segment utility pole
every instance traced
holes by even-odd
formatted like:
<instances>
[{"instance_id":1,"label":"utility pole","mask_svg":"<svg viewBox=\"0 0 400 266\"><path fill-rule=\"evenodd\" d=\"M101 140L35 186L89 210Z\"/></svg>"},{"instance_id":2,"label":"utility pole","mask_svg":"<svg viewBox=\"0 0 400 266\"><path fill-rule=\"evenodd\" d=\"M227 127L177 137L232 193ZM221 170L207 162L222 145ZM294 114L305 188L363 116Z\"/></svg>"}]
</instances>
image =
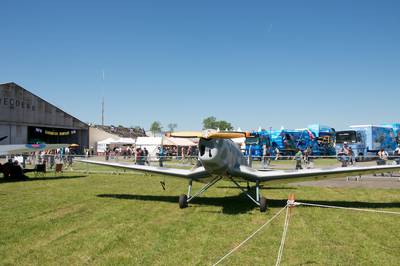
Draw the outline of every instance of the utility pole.
<instances>
[{"instance_id":1,"label":"utility pole","mask_svg":"<svg viewBox=\"0 0 400 266\"><path fill-rule=\"evenodd\" d=\"M102 99L102 126L104 126L104 96Z\"/></svg>"},{"instance_id":2,"label":"utility pole","mask_svg":"<svg viewBox=\"0 0 400 266\"><path fill-rule=\"evenodd\" d=\"M103 95L102 100L102 125L104 128L104 89L103 87L102 92ZM104 68L102 71L102 76L103 84L102 88L104 85L105 75Z\"/></svg>"}]
</instances>

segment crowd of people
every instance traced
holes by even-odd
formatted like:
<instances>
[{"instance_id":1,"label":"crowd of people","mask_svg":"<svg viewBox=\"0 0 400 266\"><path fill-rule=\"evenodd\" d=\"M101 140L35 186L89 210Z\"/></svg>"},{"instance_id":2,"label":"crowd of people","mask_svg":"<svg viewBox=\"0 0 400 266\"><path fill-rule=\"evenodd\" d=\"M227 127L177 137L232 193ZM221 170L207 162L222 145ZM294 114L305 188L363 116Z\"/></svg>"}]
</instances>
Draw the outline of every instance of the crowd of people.
<instances>
[{"instance_id":1,"label":"crowd of people","mask_svg":"<svg viewBox=\"0 0 400 266\"><path fill-rule=\"evenodd\" d=\"M173 158L182 161L191 159L198 156L198 150L196 146L158 146L156 152L155 157L152 158L147 148L143 147L122 146L124 147L114 147L113 149L107 148L104 154L106 161L113 159L117 159L121 156L126 160L133 160L136 164L141 165L150 165L150 161L154 160L159 161L160 166L162 166L164 160Z\"/></svg>"},{"instance_id":2,"label":"crowd of people","mask_svg":"<svg viewBox=\"0 0 400 266\"><path fill-rule=\"evenodd\" d=\"M71 167L73 163L73 159L76 154L75 150L71 148L67 147L58 149L54 150L40 151L30 153L29 155L24 158L24 164L33 164L31 165L46 164L50 169L54 169L55 164L62 164L66 166L67 167Z\"/></svg>"}]
</instances>

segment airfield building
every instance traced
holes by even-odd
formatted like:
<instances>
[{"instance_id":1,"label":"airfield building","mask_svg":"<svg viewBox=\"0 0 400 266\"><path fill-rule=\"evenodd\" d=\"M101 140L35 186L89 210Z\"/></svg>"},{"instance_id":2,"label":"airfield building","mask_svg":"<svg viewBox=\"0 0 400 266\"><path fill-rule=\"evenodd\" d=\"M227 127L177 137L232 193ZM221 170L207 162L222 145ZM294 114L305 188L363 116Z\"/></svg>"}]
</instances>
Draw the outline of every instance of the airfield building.
<instances>
[{"instance_id":1,"label":"airfield building","mask_svg":"<svg viewBox=\"0 0 400 266\"><path fill-rule=\"evenodd\" d=\"M5 136L8 136L0 142L0 144L51 143L70 143L79 144L82 149L88 147L89 141L89 126L83 122L20 86L14 83L0 84L0 139Z\"/></svg>"}]
</instances>

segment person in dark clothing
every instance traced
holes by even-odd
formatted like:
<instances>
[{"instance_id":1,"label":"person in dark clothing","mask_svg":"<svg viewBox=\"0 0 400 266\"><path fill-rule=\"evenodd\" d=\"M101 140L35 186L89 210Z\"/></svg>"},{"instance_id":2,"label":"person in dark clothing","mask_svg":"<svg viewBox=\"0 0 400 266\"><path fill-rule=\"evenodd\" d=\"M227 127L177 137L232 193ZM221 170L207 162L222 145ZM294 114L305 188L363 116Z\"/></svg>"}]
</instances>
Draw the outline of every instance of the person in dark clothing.
<instances>
[{"instance_id":1,"label":"person in dark clothing","mask_svg":"<svg viewBox=\"0 0 400 266\"><path fill-rule=\"evenodd\" d=\"M149 153L147 149L146 148L145 146L143 150L143 155L144 163L148 165L150 165L149 160Z\"/></svg>"}]
</instances>

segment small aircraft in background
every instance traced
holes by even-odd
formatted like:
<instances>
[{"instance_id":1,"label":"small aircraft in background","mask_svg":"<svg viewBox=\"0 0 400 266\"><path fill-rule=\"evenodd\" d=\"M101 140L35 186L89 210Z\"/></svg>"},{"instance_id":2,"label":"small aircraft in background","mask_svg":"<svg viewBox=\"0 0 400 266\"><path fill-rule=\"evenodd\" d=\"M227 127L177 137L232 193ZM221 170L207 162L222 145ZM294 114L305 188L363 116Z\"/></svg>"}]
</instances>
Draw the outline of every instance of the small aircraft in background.
<instances>
[{"instance_id":1,"label":"small aircraft in background","mask_svg":"<svg viewBox=\"0 0 400 266\"><path fill-rule=\"evenodd\" d=\"M195 138L199 138L198 148L199 150L198 165L190 170L158 167L88 160L80 160L83 162L135 170L184 178L189 182L187 195L183 194L179 196L179 208L186 208L189 202L200 195L219 181L223 179L229 180L243 192L252 201L259 206L261 212L267 211L267 202L266 198L260 195L260 183L280 179L285 179L311 177L325 177L360 176L358 175L398 171L400 171L400 165L396 165L361 167L336 168L328 169L315 169L293 170L288 171L280 170L259 171L248 166L248 162L241 152L237 145L231 139L233 138L248 137L250 133L244 132L234 132L224 131L207 130L200 132L184 132L168 133L167 137ZM247 190L238 183L242 181L255 183L255 197L250 194L249 185ZM206 183L198 192L192 195L192 181Z\"/></svg>"},{"instance_id":2,"label":"small aircraft in background","mask_svg":"<svg viewBox=\"0 0 400 266\"><path fill-rule=\"evenodd\" d=\"M0 156L11 155L17 155L25 153L46 150L51 150L63 148L67 147L71 144L15 144L13 145L0 145ZM25 178L27 177L23 174L32 170L23 169L18 163L9 159L9 161L3 164L0 163L0 172L3 173L4 178L8 178L17 179ZM0 138L0 141L6 138L8 136Z\"/></svg>"}]
</instances>

